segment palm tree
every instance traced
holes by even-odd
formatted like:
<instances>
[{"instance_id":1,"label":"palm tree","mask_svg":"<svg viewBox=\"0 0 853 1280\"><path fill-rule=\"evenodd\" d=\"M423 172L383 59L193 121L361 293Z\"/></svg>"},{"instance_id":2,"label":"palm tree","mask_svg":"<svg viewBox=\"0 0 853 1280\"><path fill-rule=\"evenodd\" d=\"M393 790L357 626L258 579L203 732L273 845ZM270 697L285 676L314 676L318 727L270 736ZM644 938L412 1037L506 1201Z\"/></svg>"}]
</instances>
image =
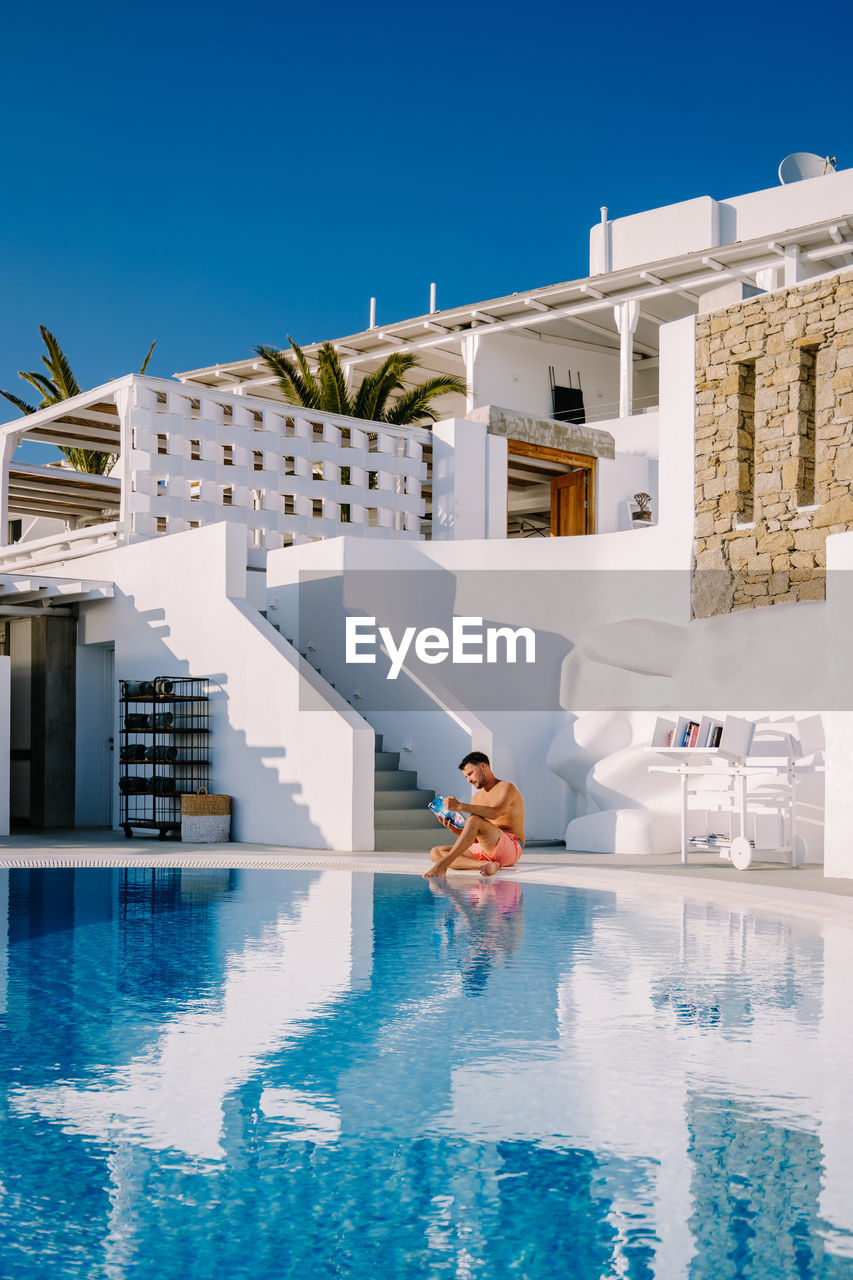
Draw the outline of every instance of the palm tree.
<instances>
[{"instance_id":1,"label":"palm tree","mask_svg":"<svg viewBox=\"0 0 853 1280\"><path fill-rule=\"evenodd\" d=\"M418 357L410 352L395 352L387 356L378 368L364 377L355 393L350 390L337 352L331 342L324 342L317 352L317 372L313 373L301 348L288 336L295 361L274 347L261 345L254 349L275 376L287 402L325 412L397 425L408 425L426 420L435 422L437 415L431 402L445 394L466 394L465 381L453 375L437 375L405 390L404 376L419 365Z\"/></svg>"},{"instance_id":2,"label":"palm tree","mask_svg":"<svg viewBox=\"0 0 853 1280\"><path fill-rule=\"evenodd\" d=\"M32 405L12 393L0 390L1 395L26 415L59 403L81 393L81 389L72 371L69 363L56 337L44 326L40 325L40 332L47 351L41 358L50 376L34 371L19 371L19 376L42 395L41 404ZM110 472L118 455L103 452L65 447L60 447L61 451L69 460L74 469L91 474L106 474ZM145 373L155 345L156 339L151 345L140 370L141 375ZM68 417L67 422L84 427L88 425L85 420Z\"/></svg>"}]
</instances>

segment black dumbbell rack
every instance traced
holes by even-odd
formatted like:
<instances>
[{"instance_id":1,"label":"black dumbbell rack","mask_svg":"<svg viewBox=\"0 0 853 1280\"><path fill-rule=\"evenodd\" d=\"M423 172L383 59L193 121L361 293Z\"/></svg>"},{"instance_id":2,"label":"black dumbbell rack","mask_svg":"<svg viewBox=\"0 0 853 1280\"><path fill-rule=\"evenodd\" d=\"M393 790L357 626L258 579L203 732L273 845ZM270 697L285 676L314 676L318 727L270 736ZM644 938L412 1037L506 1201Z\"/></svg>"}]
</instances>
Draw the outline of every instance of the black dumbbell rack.
<instances>
[{"instance_id":1,"label":"black dumbbell rack","mask_svg":"<svg viewBox=\"0 0 853 1280\"><path fill-rule=\"evenodd\" d=\"M157 830L159 839L165 840L170 832L180 834L181 819L180 798L182 792L195 793L199 786L208 786L210 764L209 687L207 678L155 677L149 681L121 680L120 684L120 823L127 838L131 838L134 829ZM145 790L127 789L144 784Z\"/></svg>"}]
</instances>

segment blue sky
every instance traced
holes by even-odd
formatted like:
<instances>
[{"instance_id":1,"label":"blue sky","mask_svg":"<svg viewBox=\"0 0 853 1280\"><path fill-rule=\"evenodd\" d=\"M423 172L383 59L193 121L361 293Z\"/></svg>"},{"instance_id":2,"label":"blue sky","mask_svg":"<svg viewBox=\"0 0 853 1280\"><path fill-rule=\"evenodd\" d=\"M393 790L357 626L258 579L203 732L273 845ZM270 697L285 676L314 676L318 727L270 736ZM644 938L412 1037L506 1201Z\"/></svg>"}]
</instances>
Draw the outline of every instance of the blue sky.
<instances>
[{"instance_id":1,"label":"blue sky","mask_svg":"<svg viewBox=\"0 0 853 1280\"><path fill-rule=\"evenodd\" d=\"M455 305L586 274L589 229L605 203L614 217L701 194L723 197L775 184L778 162L794 149L837 154L840 168L853 166L848 56L853 23L847 6L676 6L465 3L241 7L231 4L62 5L48 0L6 11L1 89L4 198L0 207L0 387L21 392L17 369L38 367L40 322L57 332L82 385L92 386L137 368L152 338L159 342L149 371L158 375L245 356L258 342L312 341L365 327L371 293L385 323L427 310L429 282L437 280L439 306Z\"/></svg>"}]
</instances>

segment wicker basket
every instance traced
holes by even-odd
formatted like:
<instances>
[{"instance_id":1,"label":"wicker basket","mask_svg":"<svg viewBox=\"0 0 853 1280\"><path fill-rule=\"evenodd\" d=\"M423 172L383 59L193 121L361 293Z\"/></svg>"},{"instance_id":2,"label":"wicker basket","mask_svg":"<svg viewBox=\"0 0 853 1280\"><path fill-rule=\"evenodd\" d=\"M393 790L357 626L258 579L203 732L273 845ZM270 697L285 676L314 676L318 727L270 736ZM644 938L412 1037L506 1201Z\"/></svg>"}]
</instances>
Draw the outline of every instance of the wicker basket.
<instances>
[{"instance_id":1,"label":"wicker basket","mask_svg":"<svg viewBox=\"0 0 853 1280\"><path fill-rule=\"evenodd\" d=\"M231 796L225 795L211 795L201 786L195 794L181 794L181 837L183 842L192 843L220 843L229 841L231 820L230 811Z\"/></svg>"}]
</instances>

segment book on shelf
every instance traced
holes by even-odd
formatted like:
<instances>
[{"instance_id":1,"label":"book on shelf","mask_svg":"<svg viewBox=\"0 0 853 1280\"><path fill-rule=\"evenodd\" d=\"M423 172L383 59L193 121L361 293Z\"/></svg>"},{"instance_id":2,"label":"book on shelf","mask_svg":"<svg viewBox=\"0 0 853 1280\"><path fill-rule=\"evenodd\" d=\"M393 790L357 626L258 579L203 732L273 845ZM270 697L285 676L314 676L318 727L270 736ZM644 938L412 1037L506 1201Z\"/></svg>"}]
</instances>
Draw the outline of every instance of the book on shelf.
<instances>
[{"instance_id":1,"label":"book on shelf","mask_svg":"<svg viewBox=\"0 0 853 1280\"><path fill-rule=\"evenodd\" d=\"M694 746L698 735L699 723L693 720L688 720L683 731L682 738L680 745L682 748Z\"/></svg>"},{"instance_id":2,"label":"book on shelf","mask_svg":"<svg viewBox=\"0 0 853 1280\"><path fill-rule=\"evenodd\" d=\"M675 731L674 728L667 733L666 737L665 746L667 747L671 747L673 743L673 739Z\"/></svg>"},{"instance_id":3,"label":"book on shelf","mask_svg":"<svg viewBox=\"0 0 853 1280\"><path fill-rule=\"evenodd\" d=\"M718 724L713 726L709 738L708 747L715 748L719 747L723 731L723 724Z\"/></svg>"}]
</instances>

